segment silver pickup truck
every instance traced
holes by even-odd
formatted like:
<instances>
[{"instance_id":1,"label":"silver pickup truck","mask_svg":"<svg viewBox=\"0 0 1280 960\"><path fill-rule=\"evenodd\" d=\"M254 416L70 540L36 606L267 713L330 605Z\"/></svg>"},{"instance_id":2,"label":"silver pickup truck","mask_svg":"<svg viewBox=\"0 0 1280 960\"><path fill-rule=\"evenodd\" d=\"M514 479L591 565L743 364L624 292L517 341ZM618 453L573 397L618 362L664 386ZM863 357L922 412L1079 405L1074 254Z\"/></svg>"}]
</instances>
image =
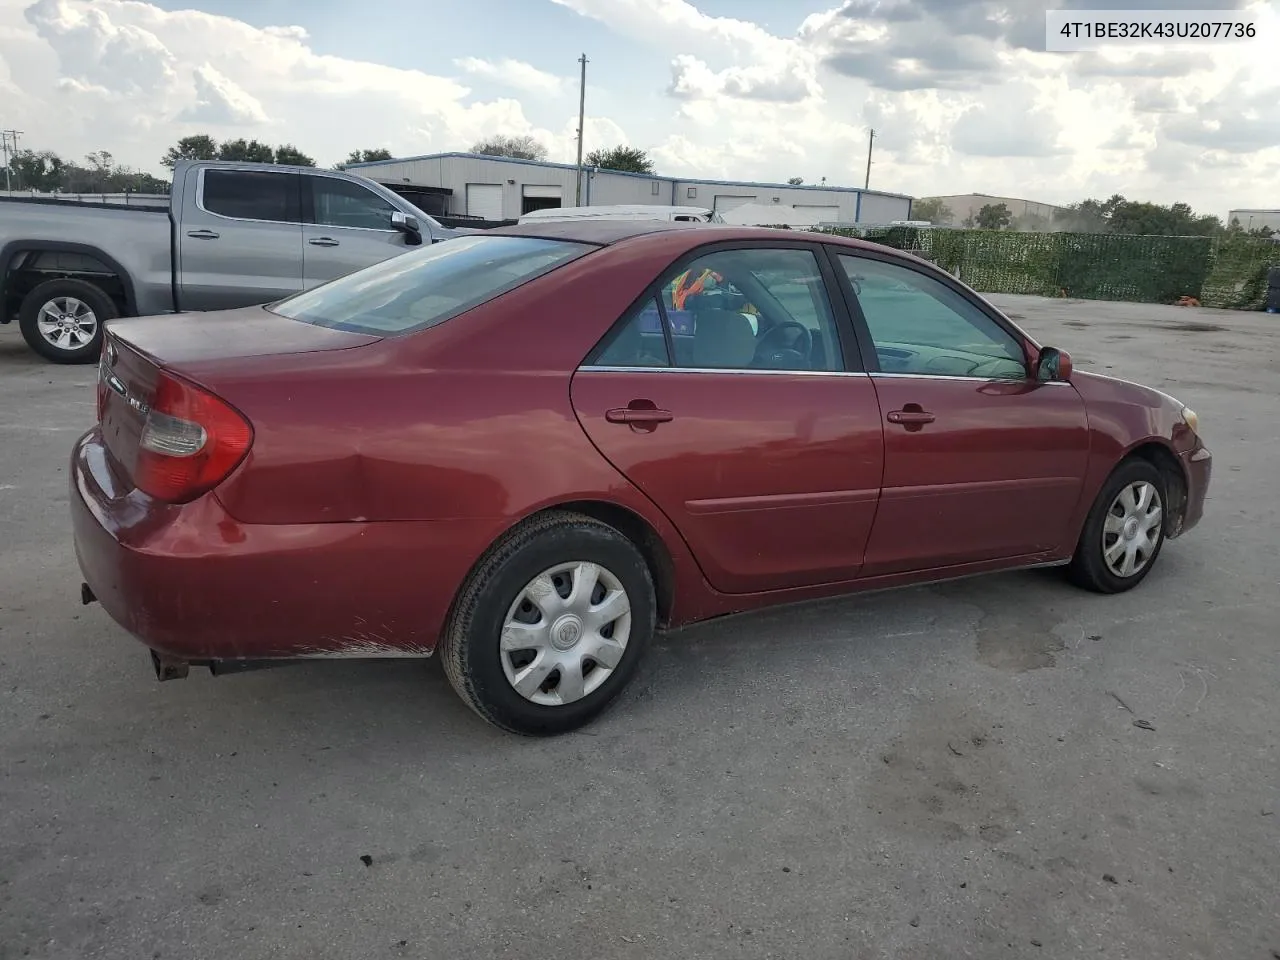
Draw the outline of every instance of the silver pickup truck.
<instances>
[{"instance_id":1,"label":"silver pickup truck","mask_svg":"<svg viewBox=\"0 0 1280 960\"><path fill-rule=\"evenodd\" d=\"M446 228L389 189L358 175L315 168L212 161L183 161L176 164L169 207L109 206L56 200L0 199L0 323L18 322L28 345L46 359L61 363L97 362L104 322L115 317L212 310L267 303L336 278L418 246L476 231Z\"/></svg>"}]
</instances>

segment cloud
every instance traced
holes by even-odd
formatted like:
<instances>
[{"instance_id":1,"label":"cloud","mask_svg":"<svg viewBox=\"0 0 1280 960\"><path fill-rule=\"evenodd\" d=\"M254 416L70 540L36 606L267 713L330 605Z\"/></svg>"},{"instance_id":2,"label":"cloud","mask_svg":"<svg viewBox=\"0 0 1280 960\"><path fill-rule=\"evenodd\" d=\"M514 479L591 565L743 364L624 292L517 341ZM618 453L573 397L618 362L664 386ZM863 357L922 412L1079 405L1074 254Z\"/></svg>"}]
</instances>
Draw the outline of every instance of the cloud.
<instances>
[{"instance_id":1,"label":"cloud","mask_svg":"<svg viewBox=\"0 0 1280 960\"><path fill-rule=\"evenodd\" d=\"M258 28L232 18L188 10L167 11L139 0L37 0L18 4L0 1L0 57L20 78L20 96L5 99L8 122L26 131L23 144L75 156L106 147L122 162L157 172L164 149L186 134L206 131L223 138L250 136L274 142L292 142L322 163L335 162L353 149L382 143L403 154L465 148L491 133L532 134L554 149L553 159L570 160L576 144L561 131L571 120L576 133L576 110L553 111L551 125L534 124L516 99L480 99L456 79L315 52L301 26ZM506 77L547 84L518 61L499 61L494 69Z\"/></svg>"},{"instance_id":2,"label":"cloud","mask_svg":"<svg viewBox=\"0 0 1280 960\"><path fill-rule=\"evenodd\" d=\"M1178 78L1202 70L1212 69L1212 62L1192 52L1180 51L1165 53L1150 53L1142 52L1124 57L1119 57L1103 52L1083 54L1074 63L1074 71L1081 77L1121 77Z\"/></svg>"},{"instance_id":3,"label":"cloud","mask_svg":"<svg viewBox=\"0 0 1280 960\"><path fill-rule=\"evenodd\" d=\"M472 57L465 57L454 61L455 65L469 74L529 92L550 95L561 93L565 86L564 79L534 67L528 63L511 59L504 59L495 61Z\"/></svg>"},{"instance_id":4,"label":"cloud","mask_svg":"<svg viewBox=\"0 0 1280 960\"><path fill-rule=\"evenodd\" d=\"M718 97L763 102L793 103L821 93L814 58L797 39L778 37L751 21L707 15L685 0L551 0L558 5L605 24L619 34L646 43L656 49L681 51L672 62L672 79L667 91L676 98L703 99ZM697 57L683 51L698 50Z\"/></svg>"},{"instance_id":5,"label":"cloud","mask_svg":"<svg viewBox=\"0 0 1280 960\"><path fill-rule=\"evenodd\" d=\"M193 72L196 94L196 102L181 112L176 119L217 126L266 124L269 119L260 102L211 65L206 64L196 68Z\"/></svg>"},{"instance_id":6,"label":"cloud","mask_svg":"<svg viewBox=\"0 0 1280 960\"><path fill-rule=\"evenodd\" d=\"M26 9L25 16L42 38L57 50L62 67L61 78L72 82L74 88L111 89L128 96L154 93L172 84L176 78L175 59L159 38L147 29L131 24L117 25L103 8L73 5L62 0L39 0Z\"/></svg>"},{"instance_id":7,"label":"cloud","mask_svg":"<svg viewBox=\"0 0 1280 960\"><path fill-rule=\"evenodd\" d=\"M604 63L609 45L628 45L626 80L612 82L601 69L588 92L586 150L626 143L648 150L662 173L760 181L798 177L850 187L864 182L868 128L876 128L871 186L916 195L980 192L1059 202L1115 193L1162 202L1185 201L1204 209L1266 205L1279 167L1280 83L1267 42L1198 49L1194 58L1154 49L1132 53L1044 54L1044 0L832 0L783 34L740 17L710 15L687 0L553 0L584 19L579 29L610 33L595 56ZM292 143L324 164L338 161L354 149L383 145L400 155L464 149L489 134L530 134L548 146L552 160L571 161L576 153L576 77L558 78L526 63L518 43L455 51L458 61L425 61L422 69L398 68L316 49L304 25L259 26L190 9L164 10L144 0L0 0L0 82L7 125L24 130L23 146L54 150L69 158L108 148L119 161L157 172L164 149L191 132ZM1274 4L1257 8L1260 33L1280 36L1280 17ZM1125 7L1178 7L1184 0L1122 0ZM1057 7L1112 6L1103 0L1052 0ZM1215 0L1188 0L1188 8L1222 5Z\"/></svg>"},{"instance_id":8,"label":"cloud","mask_svg":"<svg viewBox=\"0 0 1280 960\"><path fill-rule=\"evenodd\" d=\"M1057 143L1057 137L1061 129L1059 122L1050 111L1036 107L1029 97L1018 97L1018 102L975 106L961 116L953 126L952 137L955 148L962 153L985 157L1046 157L1065 152Z\"/></svg>"},{"instance_id":9,"label":"cloud","mask_svg":"<svg viewBox=\"0 0 1280 960\"><path fill-rule=\"evenodd\" d=\"M683 53L672 61L672 79L666 91L672 96L680 99L707 100L723 97L779 103L798 103L812 94L812 78L795 69L781 72L771 67L730 67L715 72L702 59Z\"/></svg>"}]
</instances>

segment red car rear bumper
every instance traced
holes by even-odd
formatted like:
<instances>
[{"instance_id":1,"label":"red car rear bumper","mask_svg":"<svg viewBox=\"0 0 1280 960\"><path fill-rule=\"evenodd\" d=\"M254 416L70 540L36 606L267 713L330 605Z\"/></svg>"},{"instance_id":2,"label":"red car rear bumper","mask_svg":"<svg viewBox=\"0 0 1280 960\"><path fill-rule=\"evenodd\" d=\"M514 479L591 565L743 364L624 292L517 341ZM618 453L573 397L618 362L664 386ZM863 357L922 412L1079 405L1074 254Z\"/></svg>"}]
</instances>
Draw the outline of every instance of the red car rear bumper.
<instances>
[{"instance_id":1,"label":"red car rear bumper","mask_svg":"<svg viewBox=\"0 0 1280 960\"><path fill-rule=\"evenodd\" d=\"M177 658L193 660L322 657L425 656L433 651L455 592L473 562L495 535L494 523L469 520L288 525L243 524L229 515L213 494L179 506L160 503L121 482L112 469L97 429L78 440L71 459L70 496L75 549L84 580L110 616L149 647Z\"/></svg>"}]
</instances>

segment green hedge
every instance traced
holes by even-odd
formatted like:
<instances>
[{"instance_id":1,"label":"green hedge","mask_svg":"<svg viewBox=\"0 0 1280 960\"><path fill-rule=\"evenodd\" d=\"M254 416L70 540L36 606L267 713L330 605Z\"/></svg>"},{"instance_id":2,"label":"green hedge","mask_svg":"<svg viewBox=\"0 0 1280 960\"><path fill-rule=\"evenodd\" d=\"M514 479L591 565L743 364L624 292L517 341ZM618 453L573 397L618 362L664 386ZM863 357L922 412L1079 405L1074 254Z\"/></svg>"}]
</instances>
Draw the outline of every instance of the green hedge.
<instances>
[{"instance_id":1,"label":"green hedge","mask_svg":"<svg viewBox=\"0 0 1280 960\"><path fill-rule=\"evenodd\" d=\"M1247 310L1262 310L1266 289L1267 267L1280 265L1280 243L1248 236L1215 238L939 229L905 227L833 228L829 233L858 237L926 257L981 292L1074 297L1088 299L1172 304L1185 295L1197 298L1205 306Z\"/></svg>"}]
</instances>

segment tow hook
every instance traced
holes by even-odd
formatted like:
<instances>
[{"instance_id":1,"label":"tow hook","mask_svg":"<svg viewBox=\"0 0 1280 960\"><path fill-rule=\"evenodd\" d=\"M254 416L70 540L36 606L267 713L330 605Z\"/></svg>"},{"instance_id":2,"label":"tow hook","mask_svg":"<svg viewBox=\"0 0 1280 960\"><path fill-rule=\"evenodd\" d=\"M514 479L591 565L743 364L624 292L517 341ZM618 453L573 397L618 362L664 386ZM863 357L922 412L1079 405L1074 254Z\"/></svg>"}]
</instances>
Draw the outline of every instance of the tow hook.
<instances>
[{"instance_id":1,"label":"tow hook","mask_svg":"<svg viewBox=\"0 0 1280 960\"><path fill-rule=\"evenodd\" d=\"M87 583L82 582L80 589L80 594L82 605L88 605L97 601L96 597L92 590Z\"/></svg>"}]
</instances>

